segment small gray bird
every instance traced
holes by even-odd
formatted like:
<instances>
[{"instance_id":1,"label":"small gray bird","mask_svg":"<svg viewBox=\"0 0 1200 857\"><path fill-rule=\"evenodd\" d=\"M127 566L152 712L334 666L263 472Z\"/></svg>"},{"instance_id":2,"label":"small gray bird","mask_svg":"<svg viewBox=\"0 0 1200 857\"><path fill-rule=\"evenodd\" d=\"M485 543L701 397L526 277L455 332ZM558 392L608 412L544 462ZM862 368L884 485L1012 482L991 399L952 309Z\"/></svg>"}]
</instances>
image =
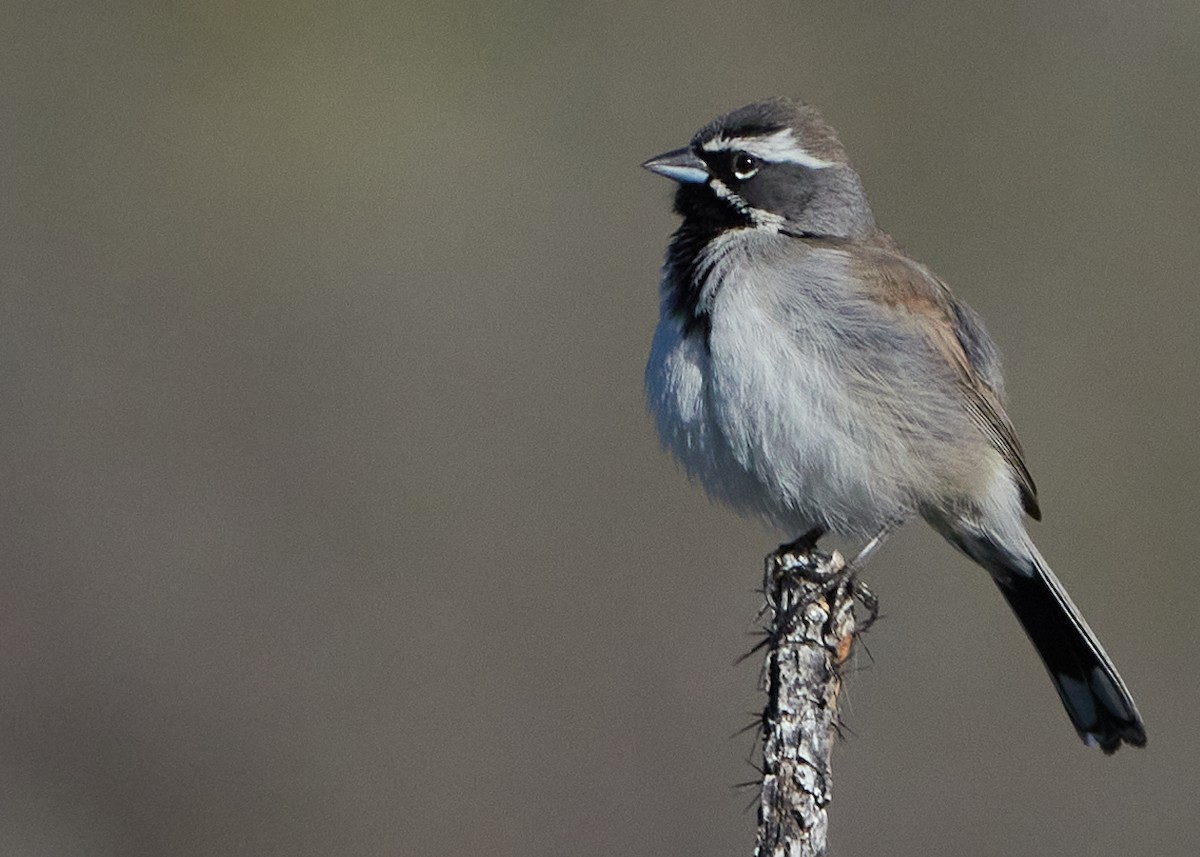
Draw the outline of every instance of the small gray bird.
<instances>
[{"instance_id":1,"label":"small gray bird","mask_svg":"<svg viewBox=\"0 0 1200 857\"><path fill-rule=\"evenodd\" d=\"M1123 743L1145 745L1144 723L1116 668L1025 531L1024 514L1040 518L1035 487L1004 406L999 354L976 313L957 299L930 270L905 255L891 237L877 227L859 176L834 132L815 108L804 103L780 99L749 105L718 118L700 130L688 146L650 159L643 166L678 183L674 210L683 218L668 247L661 283L661 313L646 371L647 396L663 443L710 495L799 537L790 547L812 546L825 533L869 540L863 554L873 551L894 527L918 514L962 552L988 570L1041 657L1069 716L1084 742L1112 753Z\"/></svg>"}]
</instances>

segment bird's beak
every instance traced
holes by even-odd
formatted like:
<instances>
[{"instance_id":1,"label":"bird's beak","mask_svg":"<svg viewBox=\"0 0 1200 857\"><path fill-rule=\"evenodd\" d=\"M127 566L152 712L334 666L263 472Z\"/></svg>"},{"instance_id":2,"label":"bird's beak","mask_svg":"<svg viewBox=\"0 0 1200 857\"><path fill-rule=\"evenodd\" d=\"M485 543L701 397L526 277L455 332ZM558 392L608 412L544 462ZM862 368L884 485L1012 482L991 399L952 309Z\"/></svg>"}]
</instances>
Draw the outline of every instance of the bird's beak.
<instances>
[{"instance_id":1,"label":"bird's beak","mask_svg":"<svg viewBox=\"0 0 1200 857\"><path fill-rule=\"evenodd\" d=\"M690 148L686 147L653 157L641 165L646 169L680 183L703 183L708 180L710 174L706 165Z\"/></svg>"}]
</instances>

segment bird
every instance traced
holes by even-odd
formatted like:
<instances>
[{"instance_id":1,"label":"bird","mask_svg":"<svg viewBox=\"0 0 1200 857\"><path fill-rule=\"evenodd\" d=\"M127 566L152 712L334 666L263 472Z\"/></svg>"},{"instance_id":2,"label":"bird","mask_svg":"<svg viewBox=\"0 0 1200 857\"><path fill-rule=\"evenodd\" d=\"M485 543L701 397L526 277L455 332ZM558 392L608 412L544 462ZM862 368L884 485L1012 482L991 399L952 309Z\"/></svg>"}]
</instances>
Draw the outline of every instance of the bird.
<instances>
[{"instance_id":1,"label":"bird","mask_svg":"<svg viewBox=\"0 0 1200 857\"><path fill-rule=\"evenodd\" d=\"M663 445L712 498L798 538L780 548L812 548L825 535L867 540L863 558L904 522L919 517L989 573L1043 662L1067 714L1084 743L1112 754L1123 744L1144 746L1146 728L1125 682L1027 532L1025 518L1041 520L1037 491L1005 404L1000 354L978 314L877 225L862 182L837 134L816 107L799 100L775 98L736 109L709 122L684 146L649 159L641 166L676 183L674 210L681 220L668 245L660 279L660 313L645 372L647 402Z\"/></svg>"}]
</instances>

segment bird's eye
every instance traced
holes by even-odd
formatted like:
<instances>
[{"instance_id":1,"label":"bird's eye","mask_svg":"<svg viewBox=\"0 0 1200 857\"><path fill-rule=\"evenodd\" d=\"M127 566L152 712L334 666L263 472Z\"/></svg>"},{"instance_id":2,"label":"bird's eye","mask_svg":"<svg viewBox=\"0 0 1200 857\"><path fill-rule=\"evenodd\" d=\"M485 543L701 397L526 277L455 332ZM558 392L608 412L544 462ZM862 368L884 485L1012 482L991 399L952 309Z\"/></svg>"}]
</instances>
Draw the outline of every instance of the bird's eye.
<instances>
[{"instance_id":1,"label":"bird's eye","mask_svg":"<svg viewBox=\"0 0 1200 857\"><path fill-rule=\"evenodd\" d=\"M746 180L754 176L759 170L761 163L759 159L744 152L739 152L734 155L732 163L732 171L735 177L741 180Z\"/></svg>"}]
</instances>

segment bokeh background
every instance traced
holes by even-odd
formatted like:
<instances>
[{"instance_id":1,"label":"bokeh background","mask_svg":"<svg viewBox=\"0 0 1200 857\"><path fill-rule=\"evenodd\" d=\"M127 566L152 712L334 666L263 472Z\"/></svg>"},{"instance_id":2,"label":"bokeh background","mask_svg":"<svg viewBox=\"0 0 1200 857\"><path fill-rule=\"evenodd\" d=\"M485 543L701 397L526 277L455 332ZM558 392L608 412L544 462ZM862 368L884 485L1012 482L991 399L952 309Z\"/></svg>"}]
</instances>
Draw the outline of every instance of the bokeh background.
<instances>
[{"instance_id":1,"label":"bokeh background","mask_svg":"<svg viewBox=\"0 0 1200 857\"><path fill-rule=\"evenodd\" d=\"M869 569L884 610L850 679L846 738L836 755L832 837L836 855L1195 855L1199 836L1198 520L1200 8L1195 2L615 3L36 3L14 0L0 10L0 847L4 855L694 855L750 853L754 740L739 732L760 706L757 659L734 663L752 645L761 556L782 537L709 504L660 451L643 407L640 375L657 313L656 274L673 221L668 183L637 168L644 158L681 144L712 115L770 94L798 95L823 107L856 158L883 224L982 313L1006 354L1011 401L1047 513L1033 533L1123 670L1149 725L1150 747L1106 758L1078 743L1036 658L985 577L920 524L904 530Z\"/></svg>"}]
</instances>

